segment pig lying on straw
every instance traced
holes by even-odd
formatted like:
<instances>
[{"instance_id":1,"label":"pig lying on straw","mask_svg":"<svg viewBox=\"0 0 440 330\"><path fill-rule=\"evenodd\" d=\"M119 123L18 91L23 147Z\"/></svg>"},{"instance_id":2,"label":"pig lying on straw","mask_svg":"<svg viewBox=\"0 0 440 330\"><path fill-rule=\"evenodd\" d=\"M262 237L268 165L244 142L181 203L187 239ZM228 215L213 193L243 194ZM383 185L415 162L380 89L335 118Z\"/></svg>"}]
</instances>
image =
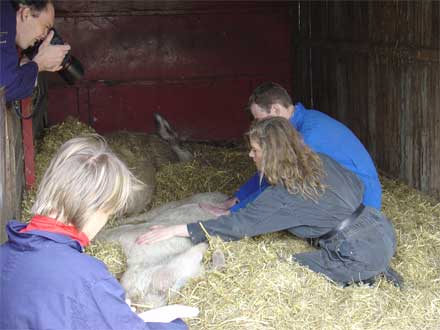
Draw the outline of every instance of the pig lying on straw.
<instances>
[{"instance_id":1,"label":"pig lying on straw","mask_svg":"<svg viewBox=\"0 0 440 330\"><path fill-rule=\"evenodd\" d=\"M120 280L127 293L128 298L137 303L151 307L166 305L168 294L172 294L181 288L189 278L196 277L204 272L204 267L202 263L202 259L207 247L206 243L194 245L189 238L176 237L150 245L139 245L135 243L137 237L153 225L166 225L185 224L213 218L211 214L199 207L199 203L208 203L215 204L223 201L228 197L221 193L204 193L195 195L189 198L179 201L167 203L148 212L122 220L121 223L131 223L103 231L97 236L98 240L119 242L127 258L127 269ZM213 265L217 267L222 265Z\"/></svg>"}]
</instances>

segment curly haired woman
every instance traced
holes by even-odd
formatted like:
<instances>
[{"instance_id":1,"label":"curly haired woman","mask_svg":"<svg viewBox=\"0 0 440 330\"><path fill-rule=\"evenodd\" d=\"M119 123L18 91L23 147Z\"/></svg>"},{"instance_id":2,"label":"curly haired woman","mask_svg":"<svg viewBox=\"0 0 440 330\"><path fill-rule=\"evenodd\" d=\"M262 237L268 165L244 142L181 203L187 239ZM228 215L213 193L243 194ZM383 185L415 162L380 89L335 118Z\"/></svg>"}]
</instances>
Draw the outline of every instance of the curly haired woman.
<instances>
[{"instance_id":1,"label":"curly haired woman","mask_svg":"<svg viewBox=\"0 0 440 330\"><path fill-rule=\"evenodd\" d=\"M260 174L260 181L264 177L270 185L257 199L238 212L220 216L218 218L193 224L154 228L138 238L138 244L148 244L175 236L190 237L195 244L207 239L203 227L210 236L219 236L224 240L232 240L285 230L298 237L306 239L313 239L316 243L317 251L297 254L293 257L297 262L325 275L333 281L345 285L355 282L372 282L376 276L382 273L397 285L402 284L399 276L390 269L390 261L396 249L396 240L394 230L390 222L376 209L362 204L364 186L357 176L327 156L315 152L305 145L300 136L287 119L279 117L271 117L254 122L248 133L251 149L249 155L253 160Z\"/></svg>"}]
</instances>

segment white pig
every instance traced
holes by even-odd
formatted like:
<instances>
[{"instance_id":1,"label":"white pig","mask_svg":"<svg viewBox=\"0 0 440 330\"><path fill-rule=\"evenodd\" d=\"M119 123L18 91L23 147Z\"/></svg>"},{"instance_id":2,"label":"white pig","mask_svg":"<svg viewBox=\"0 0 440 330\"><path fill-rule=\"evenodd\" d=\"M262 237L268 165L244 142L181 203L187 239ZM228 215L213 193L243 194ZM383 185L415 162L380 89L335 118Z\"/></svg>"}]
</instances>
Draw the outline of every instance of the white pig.
<instances>
[{"instance_id":1,"label":"white pig","mask_svg":"<svg viewBox=\"0 0 440 330\"><path fill-rule=\"evenodd\" d=\"M140 245L135 242L138 236L146 232L151 225L166 225L185 224L213 218L213 215L199 207L199 203L217 204L226 200L227 196L221 193L204 193L195 195L189 198L179 201L167 203L148 212L125 219L121 223L132 223L102 231L97 238L99 240L119 242L127 258L127 269L120 280L127 293L128 298L135 302L153 307L157 307L166 304L168 295L180 289L188 279L202 274L204 270L202 259L207 247L206 243L194 245L189 238L176 237L149 245ZM213 265L217 267L222 265Z\"/></svg>"}]
</instances>

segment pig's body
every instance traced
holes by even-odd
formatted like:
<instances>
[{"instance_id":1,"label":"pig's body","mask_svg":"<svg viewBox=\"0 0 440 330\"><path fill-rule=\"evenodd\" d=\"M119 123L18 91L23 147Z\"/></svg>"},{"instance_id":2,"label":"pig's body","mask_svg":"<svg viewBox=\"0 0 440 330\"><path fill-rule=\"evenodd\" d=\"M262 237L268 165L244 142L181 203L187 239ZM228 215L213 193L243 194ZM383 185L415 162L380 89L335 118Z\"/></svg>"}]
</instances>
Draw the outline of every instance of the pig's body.
<instances>
[{"instance_id":1,"label":"pig's body","mask_svg":"<svg viewBox=\"0 0 440 330\"><path fill-rule=\"evenodd\" d=\"M196 195L183 200L169 203L145 213L127 218L123 223L138 223L124 225L111 229L102 231L97 238L98 240L115 241L120 243L127 258L127 269L121 279L121 283L130 299L136 302L156 307L165 304L168 293L177 290L183 286L188 278L200 275L203 271L202 259L208 245L204 243L194 246L189 238L176 237L150 245L139 245L135 242L138 236L144 233L153 225L166 225L185 224L212 218L214 216L198 206L199 202L216 204L224 201L228 197L220 193L205 193Z\"/></svg>"}]
</instances>

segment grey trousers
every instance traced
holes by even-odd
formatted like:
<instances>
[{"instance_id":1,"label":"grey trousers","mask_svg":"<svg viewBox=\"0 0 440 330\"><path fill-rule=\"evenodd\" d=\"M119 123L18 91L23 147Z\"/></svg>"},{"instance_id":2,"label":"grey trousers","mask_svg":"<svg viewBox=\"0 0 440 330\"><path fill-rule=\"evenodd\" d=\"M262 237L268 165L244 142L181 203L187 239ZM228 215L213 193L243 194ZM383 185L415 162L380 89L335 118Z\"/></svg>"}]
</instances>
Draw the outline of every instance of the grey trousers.
<instances>
[{"instance_id":1,"label":"grey trousers","mask_svg":"<svg viewBox=\"0 0 440 330\"><path fill-rule=\"evenodd\" d=\"M325 275L335 282L345 284L369 279L387 270L391 259L396 249L396 239L394 230L388 219L373 208L366 208L356 220L356 222L329 240L319 240L319 250L317 251L293 255L293 259L314 271Z\"/></svg>"}]
</instances>

